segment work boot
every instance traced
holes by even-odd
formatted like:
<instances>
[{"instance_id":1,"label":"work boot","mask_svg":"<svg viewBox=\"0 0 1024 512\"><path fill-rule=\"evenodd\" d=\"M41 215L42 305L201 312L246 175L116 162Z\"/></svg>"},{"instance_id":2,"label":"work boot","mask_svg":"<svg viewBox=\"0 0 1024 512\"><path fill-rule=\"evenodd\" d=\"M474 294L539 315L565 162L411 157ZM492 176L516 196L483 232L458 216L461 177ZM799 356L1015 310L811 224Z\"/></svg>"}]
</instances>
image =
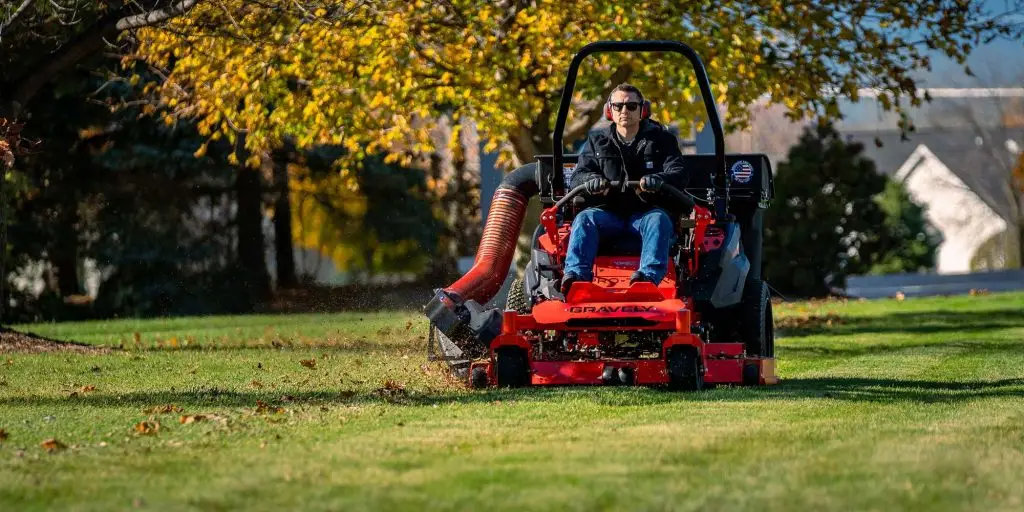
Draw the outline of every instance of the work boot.
<instances>
[{"instance_id":1,"label":"work boot","mask_svg":"<svg viewBox=\"0 0 1024 512\"><path fill-rule=\"evenodd\" d=\"M583 281L582 277L572 272L566 272L563 277L561 283L560 290L563 295L567 295L570 288L573 283L579 281Z\"/></svg>"},{"instance_id":2,"label":"work boot","mask_svg":"<svg viewBox=\"0 0 1024 512\"><path fill-rule=\"evenodd\" d=\"M653 278L642 272L638 270L633 273L630 278L630 285L631 285L637 282L647 282L655 284Z\"/></svg>"}]
</instances>

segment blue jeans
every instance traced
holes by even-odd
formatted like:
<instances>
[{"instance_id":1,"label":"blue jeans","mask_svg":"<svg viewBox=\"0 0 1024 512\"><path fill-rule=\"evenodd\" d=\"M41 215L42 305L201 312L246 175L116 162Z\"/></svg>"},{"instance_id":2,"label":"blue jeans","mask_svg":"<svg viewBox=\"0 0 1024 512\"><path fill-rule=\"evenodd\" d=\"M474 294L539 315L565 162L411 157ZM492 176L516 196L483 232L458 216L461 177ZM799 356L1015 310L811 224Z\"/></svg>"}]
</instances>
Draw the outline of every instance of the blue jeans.
<instances>
[{"instance_id":1,"label":"blue jeans","mask_svg":"<svg viewBox=\"0 0 1024 512\"><path fill-rule=\"evenodd\" d=\"M668 213L661 209L654 209L644 213L634 214L627 218L596 208L587 208L578 214L573 221L564 268L564 272L576 274L581 280L588 281L593 279L593 263L597 254L600 237L619 238L625 243L642 247L639 271L650 277L656 285L664 278L668 268L669 250L676 237L672 221Z\"/></svg>"}]
</instances>

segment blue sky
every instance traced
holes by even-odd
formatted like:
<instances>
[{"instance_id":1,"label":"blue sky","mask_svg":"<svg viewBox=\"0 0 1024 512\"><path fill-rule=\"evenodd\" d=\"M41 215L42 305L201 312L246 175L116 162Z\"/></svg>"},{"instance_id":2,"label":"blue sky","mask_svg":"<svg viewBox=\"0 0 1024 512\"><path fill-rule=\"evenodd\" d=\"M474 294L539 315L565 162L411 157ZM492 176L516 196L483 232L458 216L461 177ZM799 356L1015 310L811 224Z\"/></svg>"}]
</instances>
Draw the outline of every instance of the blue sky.
<instances>
[{"instance_id":1,"label":"blue sky","mask_svg":"<svg viewBox=\"0 0 1024 512\"><path fill-rule=\"evenodd\" d=\"M976 78L970 77L964 73L962 65L946 57L939 52L932 52L933 70L929 73L925 72L921 78L921 85L929 87L947 87L970 86L1007 87L1020 86L1024 71L1024 41L1016 41L1001 39L989 44L976 48L969 57L967 64L975 72ZM984 7L993 14L1006 12L1013 9L1012 0L983 0ZM1011 70L1015 76L993 76L996 75L1007 75ZM1024 14L1016 16L1024 23Z\"/></svg>"},{"instance_id":2,"label":"blue sky","mask_svg":"<svg viewBox=\"0 0 1024 512\"><path fill-rule=\"evenodd\" d=\"M962 65L936 51L931 54L933 67L932 72L922 71L917 76L919 87L943 88L954 87L1024 87L1024 41L1000 39L989 44L976 48L968 58L967 64L976 76L972 77L965 73ZM842 103L842 110L846 118L843 124L847 129L874 128L895 128L895 118L884 116L875 102L869 99L855 104L848 102ZM1006 12L1008 2L1004 0L984 0L985 7L992 12ZM924 127L927 123L927 106L911 114L917 124Z\"/></svg>"}]
</instances>

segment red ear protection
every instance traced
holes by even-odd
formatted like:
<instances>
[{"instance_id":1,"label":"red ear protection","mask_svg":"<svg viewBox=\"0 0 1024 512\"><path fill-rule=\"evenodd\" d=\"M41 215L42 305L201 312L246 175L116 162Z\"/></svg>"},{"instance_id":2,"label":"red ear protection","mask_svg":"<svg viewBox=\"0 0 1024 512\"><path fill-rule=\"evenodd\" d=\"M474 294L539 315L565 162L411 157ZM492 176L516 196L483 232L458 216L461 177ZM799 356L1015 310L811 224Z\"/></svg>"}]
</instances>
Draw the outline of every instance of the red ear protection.
<instances>
[{"instance_id":1,"label":"red ear protection","mask_svg":"<svg viewBox=\"0 0 1024 512\"><path fill-rule=\"evenodd\" d=\"M651 115L651 102L648 100L643 100L641 108L641 120L649 119ZM613 121L612 114L610 98L606 103L604 110L605 120Z\"/></svg>"}]
</instances>

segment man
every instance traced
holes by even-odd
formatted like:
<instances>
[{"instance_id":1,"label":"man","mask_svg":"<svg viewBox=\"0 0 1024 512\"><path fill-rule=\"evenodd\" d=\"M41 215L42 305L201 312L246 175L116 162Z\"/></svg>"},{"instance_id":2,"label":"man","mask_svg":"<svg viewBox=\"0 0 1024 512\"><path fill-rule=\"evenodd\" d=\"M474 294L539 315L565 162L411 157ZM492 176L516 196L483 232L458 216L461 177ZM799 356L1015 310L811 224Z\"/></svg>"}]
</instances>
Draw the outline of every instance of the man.
<instances>
[{"instance_id":1,"label":"man","mask_svg":"<svg viewBox=\"0 0 1024 512\"><path fill-rule=\"evenodd\" d=\"M606 114L613 121L608 130L590 136L571 180L571 187L585 185L590 196L587 208L578 214L573 221L561 287L562 293L567 293L572 282L593 280L592 266L597 253L600 238L629 238L641 244L640 268L631 276L631 283L643 281L659 284L667 272L670 246L675 242L673 222L666 210L655 205L655 196L665 182L680 189L685 186L687 179L676 137L648 117L650 107L637 87L622 83L614 89L606 105ZM625 188L626 182L640 180L640 191ZM623 186L613 190L610 185L611 181L620 182Z\"/></svg>"}]
</instances>

